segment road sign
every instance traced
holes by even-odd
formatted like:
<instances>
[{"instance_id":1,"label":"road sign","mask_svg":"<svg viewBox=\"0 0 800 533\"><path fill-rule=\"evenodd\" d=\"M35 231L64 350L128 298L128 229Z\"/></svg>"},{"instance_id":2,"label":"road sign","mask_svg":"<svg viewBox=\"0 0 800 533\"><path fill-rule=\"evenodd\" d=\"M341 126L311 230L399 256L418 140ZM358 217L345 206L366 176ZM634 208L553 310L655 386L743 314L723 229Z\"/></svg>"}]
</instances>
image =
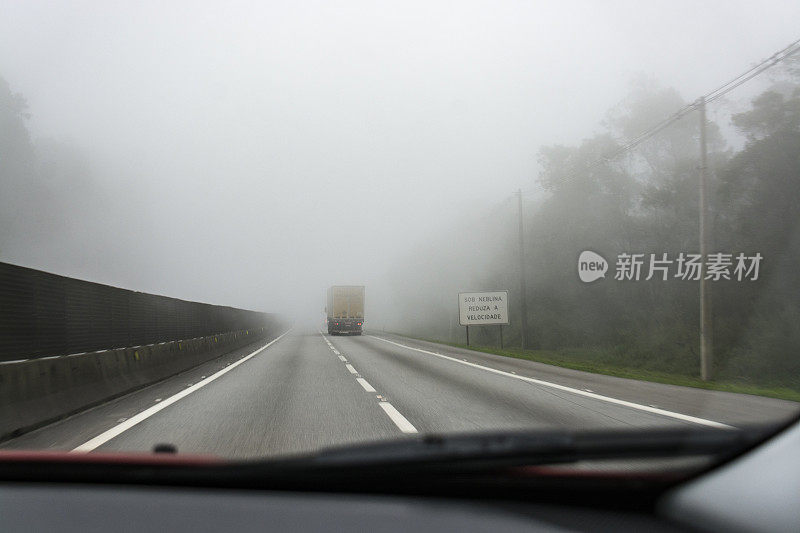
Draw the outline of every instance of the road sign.
<instances>
[{"instance_id":1,"label":"road sign","mask_svg":"<svg viewBox=\"0 0 800 533\"><path fill-rule=\"evenodd\" d=\"M478 325L505 325L509 324L508 302L508 290L501 291L459 293L459 322L461 326Z\"/></svg>"}]
</instances>

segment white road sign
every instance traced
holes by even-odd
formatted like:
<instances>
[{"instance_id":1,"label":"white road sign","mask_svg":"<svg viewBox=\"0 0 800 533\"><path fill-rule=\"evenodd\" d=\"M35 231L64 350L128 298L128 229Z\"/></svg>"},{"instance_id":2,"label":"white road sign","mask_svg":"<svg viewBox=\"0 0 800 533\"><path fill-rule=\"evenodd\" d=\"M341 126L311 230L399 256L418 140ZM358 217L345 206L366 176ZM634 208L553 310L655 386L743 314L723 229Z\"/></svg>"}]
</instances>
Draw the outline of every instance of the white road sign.
<instances>
[{"instance_id":1,"label":"white road sign","mask_svg":"<svg viewBox=\"0 0 800 533\"><path fill-rule=\"evenodd\" d=\"M476 325L505 325L509 324L508 304L508 291L494 291L490 292L481 292L459 293L459 321L461 326Z\"/></svg>"}]
</instances>

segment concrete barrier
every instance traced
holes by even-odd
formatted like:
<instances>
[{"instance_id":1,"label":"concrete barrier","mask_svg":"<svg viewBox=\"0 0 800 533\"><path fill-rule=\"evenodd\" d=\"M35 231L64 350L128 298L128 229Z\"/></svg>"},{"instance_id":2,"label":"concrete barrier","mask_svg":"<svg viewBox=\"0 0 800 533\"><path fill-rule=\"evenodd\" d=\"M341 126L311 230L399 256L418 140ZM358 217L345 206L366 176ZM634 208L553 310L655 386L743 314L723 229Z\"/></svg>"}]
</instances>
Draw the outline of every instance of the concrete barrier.
<instances>
[{"instance_id":1,"label":"concrete barrier","mask_svg":"<svg viewBox=\"0 0 800 533\"><path fill-rule=\"evenodd\" d=\"M277 337L281 328L278 323L255 330L245 330L192 339L86 353L43 358L0 364L0 440L5 440L184 371L249 344Z\"/></svg>"}]
</instances>

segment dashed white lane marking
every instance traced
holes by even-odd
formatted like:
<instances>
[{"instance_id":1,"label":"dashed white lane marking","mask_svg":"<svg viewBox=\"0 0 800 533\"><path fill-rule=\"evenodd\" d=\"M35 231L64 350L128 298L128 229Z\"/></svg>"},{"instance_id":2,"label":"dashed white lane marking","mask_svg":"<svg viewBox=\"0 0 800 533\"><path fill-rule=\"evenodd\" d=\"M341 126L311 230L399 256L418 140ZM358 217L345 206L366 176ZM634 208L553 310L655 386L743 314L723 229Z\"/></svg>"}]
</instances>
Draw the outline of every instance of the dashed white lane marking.
<instances>
[{"instance_id":1,"label":"dashed white lane marking","mask_svg":"<svg viewBox=\"0 0 800 533\"><path fill-rule=\"evenodd\" d=\"M175 403L195 391L212 382L234 368L260 353L289 333L290 329L275 339L243 358L229 365L205 379L162 401L115 426L72 450L74 452L88 452L98 447L143 421L169 406Z\"/></svg>"},{"instance_id":2,"label":"dashed white lane marking","mask_svg":"<svg viewBox=\"0 0 800 533\"><path fill-rule=\"evenodd\" d=\"M404 433L418 433L417 429L392 405L388 402L380 402L379 405L400 430Z\"/></svg>"},{"instance_id":3,"label":"dashed white lane marking","mask_svg":"<svg viewBox=\"0 0 800 533\"><path fill-rule=\"evenodd\" d=\"M392 405L384 399L382 395L376 395L379 400L379 405L395 425L404 433L418 433L417 429ZM352 365L348 363L346 358L337 351L333 345L329 342L324 333L320 330L320 334L333 352L337 354L340 361L347 363L346 367L350 373L357 376L356 380L366 392L378 392L371 384L361 377Z\"/></svg>"},{"instance_id":4,"label":"dashed white lane marking","mask_svg":"<svg viewBox=\"0 0 800 533\"><path fill-rule=\"evenodd\" d=\"M661 409L602 395L533 378L518 375L473 363L427 350L413 347L372 335L372 338L404 348L442 358L451 361L500 375L580 395L598 400L676 419L701 425L722 429L736 429L732 426L714 421Z\"/></svg>"},{"instance_id":5,"label":"dashed white lane marking","mask_svg":"<svg viewBox=\"0 0 800 533\"><path fill-rule=\"evenodd\" d=\"M369 384L364 378L358 378L356 379L359 384L363 387L365 391L370 392L376 392L376 389Z\"/></svg>"}]
</instances>

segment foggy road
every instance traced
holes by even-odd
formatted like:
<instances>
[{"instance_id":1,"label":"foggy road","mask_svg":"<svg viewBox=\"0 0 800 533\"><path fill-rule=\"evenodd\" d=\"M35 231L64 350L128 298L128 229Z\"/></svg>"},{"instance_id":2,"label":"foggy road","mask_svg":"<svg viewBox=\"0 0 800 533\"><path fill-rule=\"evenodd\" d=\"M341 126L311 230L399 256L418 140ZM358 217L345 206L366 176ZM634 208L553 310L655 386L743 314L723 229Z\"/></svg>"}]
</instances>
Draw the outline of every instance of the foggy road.
<instances>
[{"instance_id":1,"label":"foggy road","mask_svg":"<svg viewBox=\"0 0 800 533\"><path fill-rule=\"evenodd\" d=\"M357 337L332 337L318 331L294 329L268 343L254 344L184 373L4 443L3 448L149 451L158 443L173 443L180 453L199 453L233 457L247 457L292 454L326 447L424 433L459 432L504 429L562 428L566 430L672 426L724 427L775 420L791 415L798 405L792 402L707 390L685 388L597 375L431 343L382 333Z\"/></svg>"}]
</instances>

